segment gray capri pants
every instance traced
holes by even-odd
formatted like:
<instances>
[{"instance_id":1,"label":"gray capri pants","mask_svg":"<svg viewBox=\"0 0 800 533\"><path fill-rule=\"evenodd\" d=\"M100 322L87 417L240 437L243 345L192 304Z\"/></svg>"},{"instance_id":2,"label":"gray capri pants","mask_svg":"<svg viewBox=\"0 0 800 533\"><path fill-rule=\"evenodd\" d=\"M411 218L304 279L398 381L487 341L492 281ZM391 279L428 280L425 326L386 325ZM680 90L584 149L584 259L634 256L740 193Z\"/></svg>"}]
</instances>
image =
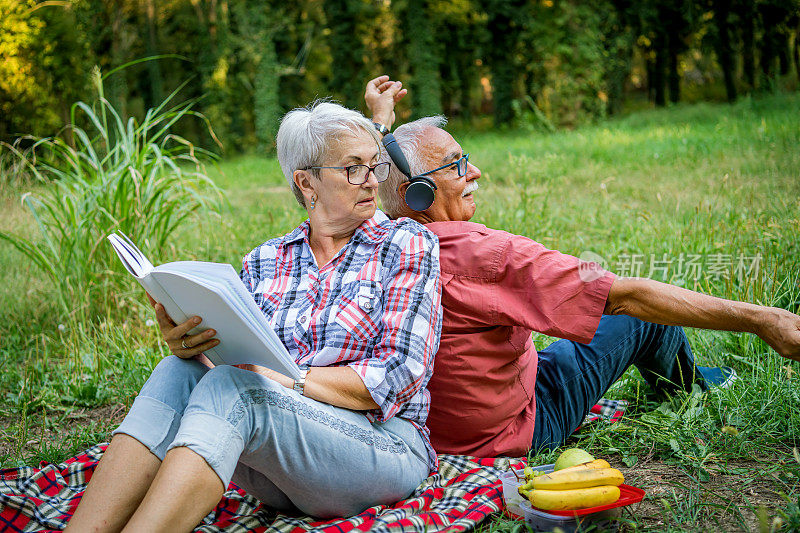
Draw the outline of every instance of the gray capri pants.
<instances>
[{"instance_id":1,"label":"gray capri pants","mask_svg":"<svg viewBox=\"0 0 800 533\"><path fill-rule=\"evenodd\" d=\"M317 517L351 516L373 505L392 503L408 496L429 474L428 452L418 430L408 421L395 417L384 423L371 423L363 413L336 407L305 397L257 373L229 366L221 366L210 369L195 360L184 360L172 355L159 363L135 400L127 416L113 434L124 433L138 440L162 461L169 449L185 446L203 457L226 487L231 480L271 508L286 512L300 512Z\"/></svg>"}]
</instances>

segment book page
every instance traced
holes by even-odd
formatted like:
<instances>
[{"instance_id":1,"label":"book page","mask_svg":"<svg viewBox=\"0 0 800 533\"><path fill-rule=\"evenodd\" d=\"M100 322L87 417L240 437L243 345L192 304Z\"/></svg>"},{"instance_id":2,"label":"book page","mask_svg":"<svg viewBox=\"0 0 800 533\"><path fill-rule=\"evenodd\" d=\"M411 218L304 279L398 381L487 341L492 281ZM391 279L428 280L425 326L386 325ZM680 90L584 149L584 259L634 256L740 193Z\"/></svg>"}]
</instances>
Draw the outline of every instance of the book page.
<instances>
[{"instance_id":1,"label":"book page","mask_svg":"<svg viewBox=\"0 0 800 533\"><path fill-rule=\"evenodd\" d=\"M225 364L254 364L267 367L293 378L299 377L299 368L281 343L278 351L276 347L265 344L265 339L246 321L242 319L240 307L217 292L220 288L218 282L202 282L190 274L171 271L159 270L151 274L160 285L167 288L178 306L190 315L199 315L204 319L198 329L214 328L221 343L213 349L213 356L220 357ZM252 305L257 308L251 298ZM266 322L262 314L261 318Z\"/></svg>"},{"instance_id":2,"label":"book page","mask_svg":"<svg viewBox=\"0 0 800 533\"><path fill-rule=\"evenodd\" d=\"M242 317L250 323L252 327L264 335L265 340L274 351L286 351L284 346L266 319L250 293L241 281L236 271L231 265L205 262L186 262L169 263L156 268L160 271L187 272L208 283L222 283L227 298L228 293L235 298L236 303L235 307L243 311Z\"/></svg>"},{"instance_id":3,"label":"book page","mask_svg":"<svg viewBox=\"0 0 800 533\"><path fill-rule=\"evenodd\" d=\"M110 234L108 238L122 263L151 297L164 306L168 316L177 324L184 322L189 318L173 300L169 294L150 274L153 270L152 264L136 246L123 233Z\"/></svg>"}]
</instances>

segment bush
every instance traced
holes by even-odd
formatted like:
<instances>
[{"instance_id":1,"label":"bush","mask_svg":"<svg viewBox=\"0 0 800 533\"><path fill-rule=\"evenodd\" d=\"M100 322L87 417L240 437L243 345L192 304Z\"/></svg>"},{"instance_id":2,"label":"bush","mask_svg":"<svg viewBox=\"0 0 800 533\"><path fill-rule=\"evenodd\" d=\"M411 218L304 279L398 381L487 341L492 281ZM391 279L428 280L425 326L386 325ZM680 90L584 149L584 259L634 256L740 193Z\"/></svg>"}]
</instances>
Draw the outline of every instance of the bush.
<instances>
[{"instance_id":1,"label":"bush","mask_svg":"<svg viewBox=\"0 0 800 533\"><path fill-rule=\"evenodd\" d=\"M118 260L105 240L108 234L120 229L144 249L162 249L171 234L196 211L217 212L222 195L206 174L202 159L214 158L213 154L197 148L183 138L170 133L170 127L188 115L200 116L192 110L193 101L166 109L177 90L156 108L148 110L141 124L133 118L124 121L103 95L102 80L97 69L95 74L100 99L93 107L79 101L72 106L71 125L67 131L74 141L74 147L59 137L38 139L29 155L17 153L40 179L48 183L40 195L25 193L23 202L35 219L41 234L39 239L30 240L0 231L0 239L7 241L33 261L41 275L50 279L61 307L70 320L84 320L96 314L100 304L112 306L119 292L120 278L108 275ZM91 126L86 130L76 124L79 117Z\"/></svg>"}]
</instances>

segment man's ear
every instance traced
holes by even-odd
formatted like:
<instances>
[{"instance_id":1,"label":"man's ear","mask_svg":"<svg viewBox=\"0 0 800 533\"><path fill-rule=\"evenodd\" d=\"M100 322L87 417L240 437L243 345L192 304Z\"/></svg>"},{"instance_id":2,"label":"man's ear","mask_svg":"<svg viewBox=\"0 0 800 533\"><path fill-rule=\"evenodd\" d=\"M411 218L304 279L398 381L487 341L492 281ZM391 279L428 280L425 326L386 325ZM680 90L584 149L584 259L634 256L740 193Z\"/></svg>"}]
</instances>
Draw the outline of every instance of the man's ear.
<instances>
[{"instance_id":1,"label":"man's ear","mask_svg":"<svg viewBox=\"0 0 800 533\"><path fill-rule=\"evenodd\" d=\"M312 172L308 170L295 170L293 174L293 182L301 192L306 200L306 206L313 196L317 194L315 190L316 181L318 180L312 178Z\"/></svg>"},{"instance_id":2,"label":"man's ear","mask_svg":"<svg viewBox=\"0 0 800 533\"><path fill-rule=\"evenodd\" d=\"M408 207L408 206L405 200L406 193L407 189L410 184L410 182L408 181L404 181L399 185L398 190L398 194L400 197L403 206Z\"/></svg>"}]
</instances>

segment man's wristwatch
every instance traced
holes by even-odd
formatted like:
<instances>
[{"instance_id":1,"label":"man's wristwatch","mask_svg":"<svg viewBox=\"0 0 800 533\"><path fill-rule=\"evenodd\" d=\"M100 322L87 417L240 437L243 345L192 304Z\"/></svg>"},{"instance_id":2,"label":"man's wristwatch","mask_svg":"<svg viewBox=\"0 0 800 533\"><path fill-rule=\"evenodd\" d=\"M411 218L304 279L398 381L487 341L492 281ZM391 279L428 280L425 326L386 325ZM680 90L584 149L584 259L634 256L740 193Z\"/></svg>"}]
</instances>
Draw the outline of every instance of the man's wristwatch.
<instances>
[{"instance_id":1,"label":"man's wristwatch","mask_svg":"<svg viewBox=\"0 0 800 533\"><path fill-rule=\"evenodd\" d=\"M308 373L308 369L302 369L300 372L300 377L294 380L292 388L295 392L296 390L300 395L304 395L304 390L306 379Z\"/></svg>"},{"instance_id":2,"label":"man's wristwatch","mask_svg":"<svg viewBox=\"0 0 800 533\"><path fill-rule=\"evenodd\" d=\"M389 128L382 124L373 121L373 124L382 136L385 136L390 131Z\"/></svg>"}]
</instances>

